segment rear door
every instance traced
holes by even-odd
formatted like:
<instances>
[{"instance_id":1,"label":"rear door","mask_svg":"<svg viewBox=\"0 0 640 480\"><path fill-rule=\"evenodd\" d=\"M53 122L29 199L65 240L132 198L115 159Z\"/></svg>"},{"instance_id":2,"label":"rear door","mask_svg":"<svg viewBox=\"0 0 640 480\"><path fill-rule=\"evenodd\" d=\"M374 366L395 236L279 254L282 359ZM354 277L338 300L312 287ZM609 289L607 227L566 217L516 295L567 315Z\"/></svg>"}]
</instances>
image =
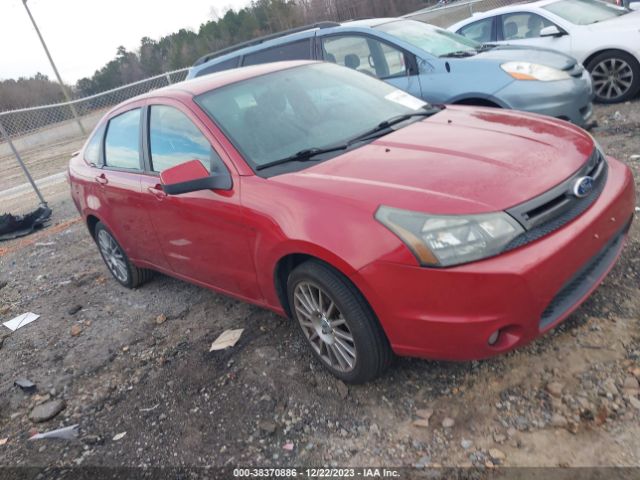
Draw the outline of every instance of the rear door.
<instances>
[{"instance_id":1,"label":"rear door","mask_svg":"<svg viewBox=\"0 0 640 480\"><path fill-rule=\"evenodd\" d=\"M415 56L387 42L370 35L351 33L320 35L322 57L326 61L339 64L385 81L417 97L421 97L422 95Z\"/></svg>"},{"instance_id":2,"label":"rear door","mask_svg":"<svg viewBox=\"0 0 640 480\"><path fill-rule=\"evenodd\" d=\"M110 118L106 126L103 148L103 156L101 168L95 170L95 187L98 213L132 260L140 260L162 266L164 262L163 255L159 252L148 216L144 209L140 185L143 169L143 162L141 146L141 133L143 104L138 103L127 107Z\"/></svg>"},{"instance_id":3,"label":"rear door","mask_svg":"<svg viewBox=\"0 0 640 480\"><path fill-rule=\"evenodd\" d=\"M210 133L203 122L182 103L169 99L153 100L146 113L145 136L146 172L142 181L142 188L149 217L171 270L181 276L245 298L256 299L260 297L257 285L253 258L249 245L249 238L253 236L243 217L243 210L240 204L240 187L239 178L223 150ZM199 160L212 172L229 171L233 180L233 188L228 191L202 191L167 197L160 184L159 173L166 169L195 159Z\"/></svg>"}]
</instances>

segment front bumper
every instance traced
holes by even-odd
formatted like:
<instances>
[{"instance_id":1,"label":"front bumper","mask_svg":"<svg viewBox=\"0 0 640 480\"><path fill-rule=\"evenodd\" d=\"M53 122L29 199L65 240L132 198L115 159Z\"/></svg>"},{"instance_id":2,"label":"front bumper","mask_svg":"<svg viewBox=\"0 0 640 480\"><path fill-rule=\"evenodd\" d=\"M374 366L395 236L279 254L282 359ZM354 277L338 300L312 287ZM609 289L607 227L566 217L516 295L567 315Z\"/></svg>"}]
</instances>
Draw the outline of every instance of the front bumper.
<instances>
[{"instance_id":1,"label":"front bumper","mask_svg":"<svg viewBox=\"0 0 640 480\"><path fill-rule=\"evenodd\" d=\"M507 103L510 108L549 116L566 120L580 126L586 126L593 113L592 101L594 96L592 82L589 72L585 69L580 77L575 77L565 80L549 82L533 81L514 81L494 95Z\"/></svg>"},{"instance_id":2,"label":"front bumper","mask_svg":"<svg viewBox=\"0 0 640 480\"><path fill-rule=\"evenodd\" d=\"M526 344L561 322L583 302L602 281L620 255L635 206L634 182L630 170L620 162L609 158L609 175L606 186L597 201L580 216L553 233L517 249L493 258L453 268L435 269L378 261L365 267L352 276L352 280L362 291L380 320L394 351L400 355L449 360L466 360L486 358ZM489 346L488 339L498 328L502 331L496 344Z\"/></svg>"}]
</instances>

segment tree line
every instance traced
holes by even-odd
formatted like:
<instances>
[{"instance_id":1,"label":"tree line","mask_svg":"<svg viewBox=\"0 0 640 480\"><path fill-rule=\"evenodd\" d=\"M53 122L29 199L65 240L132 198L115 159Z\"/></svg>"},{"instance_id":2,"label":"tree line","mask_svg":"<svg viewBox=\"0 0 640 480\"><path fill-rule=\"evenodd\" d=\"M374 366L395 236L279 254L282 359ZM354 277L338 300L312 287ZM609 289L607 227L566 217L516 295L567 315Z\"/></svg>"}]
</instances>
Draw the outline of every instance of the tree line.
<instances>
[{"instance_id":1,"label":"tree line","mask_svg":"<svg viewBox=\"0 0 640 480\"><path fill-rule=\"evenodd\" d=\"M325 20L341 21L358 18L371 17L398 16L433 4L435 0L254 0L250 5L237 11L229 10L220 16L212 9L213 19L202 24L197 32L183 29L156 40L144 36L137 51L128 51L122 46L117 49L116 56L90 77L80 79L71 89L75 97L83 97L166 72L190 66L200 57L211 52L264 35L303 25ZM34 77L0 81L0 111L63 101L59 86L43 75L38 74Z\"/></svg>"}]
</instances>

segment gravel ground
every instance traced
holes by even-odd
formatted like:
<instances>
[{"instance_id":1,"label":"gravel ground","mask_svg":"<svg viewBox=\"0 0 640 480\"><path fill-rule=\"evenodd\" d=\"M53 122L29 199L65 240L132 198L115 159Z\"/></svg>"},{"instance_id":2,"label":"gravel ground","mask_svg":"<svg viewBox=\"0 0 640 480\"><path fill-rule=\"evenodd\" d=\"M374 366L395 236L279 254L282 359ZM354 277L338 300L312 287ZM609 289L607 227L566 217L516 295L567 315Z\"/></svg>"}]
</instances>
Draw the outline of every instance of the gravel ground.
<instances>
[{"instance_id":1,"label":"gravel ground","mask_svg":"<svg viewBox=\"0 0 640 480\"><path fill-rule=\"evenodd\" d=\"M640 385L640 223L636 220L621 259L605 282L581 308L557 329L529 346L504 356L481 362L449 363L400 358L383 378L363 386L347 386L324 372L307 350L290 321L207 290L160 275L139 290L126 290L112 280L69 198L65 182L45 191L55 211L52 226L20 241L0 243L0 322L30 310L42 317L14 333L0 326L0 466L196 466L209 465L274 466L297 465L344 466L640 466ZM632 166L638 187L640 172L640 101L595 109L599 126L593 132L608 152ZM78 439L27 441L31 434L79 423ZM238 345L226 351L209 353L210 343L228 328L245 328ZM16 378L27 378L37 384L37 392L27 394L12 384ZM35 423L52 414L63 407L52 419Z\"/></svg>"}]
</instances>

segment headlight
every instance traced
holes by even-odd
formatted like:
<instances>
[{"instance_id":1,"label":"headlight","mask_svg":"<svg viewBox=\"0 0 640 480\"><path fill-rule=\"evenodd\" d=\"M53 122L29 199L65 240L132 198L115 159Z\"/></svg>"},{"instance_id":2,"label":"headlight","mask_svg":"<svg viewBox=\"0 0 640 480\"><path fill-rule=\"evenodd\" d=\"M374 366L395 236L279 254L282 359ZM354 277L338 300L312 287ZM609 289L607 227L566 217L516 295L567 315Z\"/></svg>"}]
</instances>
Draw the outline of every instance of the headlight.
<instances>
[{"instance_id":1,"label":"headlight","mask_svg":"<svg viewBox=\"0 0 640 480\"><path fill-rule=\"evenodd\" d=\"M380 206L374 217L398 236L414 254L422 266L430 266L445 267L469 262L497 255L512 240L524 232L523 227L514 219L505 213L501 212L487 214L456 216L431 215L418 212L408 211L385 206Z\"/></svg>"},{"instance_id":2,"label":"headlight","mask_svg":"<svg viewBox=\"0 0 640 480\"><path fill-rule=\"evenodd\" d=\"M543 65L535 64L527 62L508 62L501 65L501 68L507 73L517 80L529 80L550 81L563 80L571 78L567 72Z\"/></svg>"}]
</instances>

